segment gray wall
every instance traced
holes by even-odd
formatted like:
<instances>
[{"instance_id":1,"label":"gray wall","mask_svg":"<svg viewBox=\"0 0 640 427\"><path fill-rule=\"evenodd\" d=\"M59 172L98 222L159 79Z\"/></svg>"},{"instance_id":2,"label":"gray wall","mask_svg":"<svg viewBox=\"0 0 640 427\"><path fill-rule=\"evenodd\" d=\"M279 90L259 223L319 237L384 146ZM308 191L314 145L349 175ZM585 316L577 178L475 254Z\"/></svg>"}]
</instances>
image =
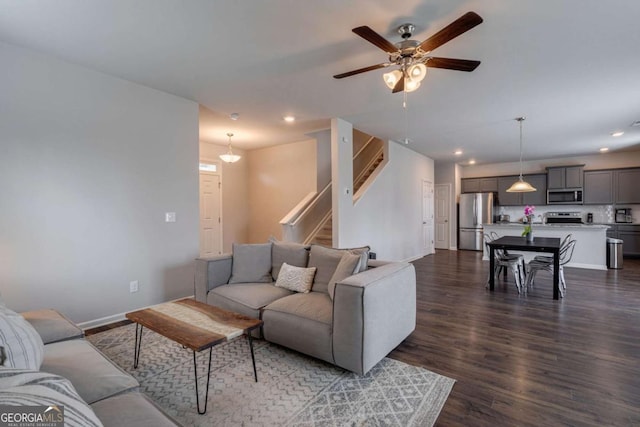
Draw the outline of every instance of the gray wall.
<instances>
[{"instance_id":1,"label":"gray wall","mask_svg":"<svg viewBox=\"0 0 640 427\"><path fill-rule=\"evenodd\" d=\"M193 260L198 254L198 107L196 103L0 42L0 204L0 291L8 306L20 311L52 306L79 322L106 317L193 293ZM177 223L164 223L165 212L177 212ZM133 280L139 280L139 292L130 294L128 283Z\"/></svg>"}]
</instances>

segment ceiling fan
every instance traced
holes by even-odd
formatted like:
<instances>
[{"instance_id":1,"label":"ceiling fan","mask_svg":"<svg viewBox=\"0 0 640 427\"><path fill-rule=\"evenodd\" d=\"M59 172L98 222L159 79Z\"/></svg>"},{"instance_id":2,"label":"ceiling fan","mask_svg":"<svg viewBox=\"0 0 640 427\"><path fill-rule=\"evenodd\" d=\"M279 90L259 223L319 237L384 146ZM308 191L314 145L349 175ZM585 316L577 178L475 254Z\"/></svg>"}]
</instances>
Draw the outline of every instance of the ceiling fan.
<instances>
[{"instance_id":1,"label":"ceiling fan","mask_svg":"<svg viewBox=\"0 0 640 427\"><path fill-rule=\"evenodd\" d=\"M430 52L483 22L482 18L474 12L468 12L438 32L421 43L410 38L415 28L413 24L403 24L397 30L403 40L395 45L367 26L353 28L353 32L384 51L389 55L389 61L332 76L339 79L378 69L396 65L400 68L384 74L385 83L395 93L403 91L411 92L417 89L426 73L426 67L440 68L470 72L476 69L480 61L429 56Z\"/></svg>"}]
</instances>

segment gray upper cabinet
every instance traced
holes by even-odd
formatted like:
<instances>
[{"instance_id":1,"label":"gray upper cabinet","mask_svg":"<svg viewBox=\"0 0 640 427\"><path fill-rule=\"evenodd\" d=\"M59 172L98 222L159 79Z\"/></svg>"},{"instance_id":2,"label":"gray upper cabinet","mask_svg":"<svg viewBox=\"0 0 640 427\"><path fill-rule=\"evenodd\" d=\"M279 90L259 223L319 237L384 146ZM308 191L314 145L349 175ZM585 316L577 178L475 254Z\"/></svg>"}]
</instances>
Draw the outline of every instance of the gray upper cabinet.
<instances>
[{"instance_id":1,"label":"gray upper cabinet","mask_svg":"<svg viewBox=\"0 0 640 427\"><path fill-rule=\"evenodd\" d=\"M468 178L466 179L462 179L461 182L462 189L462 193L473 193L480 192L480 179L478 178Z\"/></svg>"},{"instance_id":2,"label":"gray upper cabinet","mask_svg":"<svg viewBox=\"0 0 640 427\"><path fill-rule=\"evenodd\" d=\"M547 174L534 174L532 175L525 175L524 180L533 186L538 191L532 192L522 193L522 205L546 205L547 181Z\"/></svg>"},{"instance_id":3,"label":"gray upper cabinet","mask_svg":"<svg viewBox=\"0 0 640 427\"><path fill-rule=\"evenodd\" d=\"M462 179L462 193L490 192L497 192L498 188L497 177L486 177L484 178L468 178Z\"/></svg>"},{"instance_id":4,"label":"gray upper cabinet","mask_svg":"<svg viewBox=\"0 0 640 427\"><path fill-rule=\"evenodd\" d=\"M546 196L547 178L546 174L523 175L524 180L532 185L538 191L527 193L510 193L505 191L520 178L518 176L497 177L498 194L498 203L502 206L538 205L546 205Z\"/></svg>"},{"instance_id":5,"label":"gray upper cabinet","mask_svg":"<svg viewBox=\"0 0 640 427\"><path fill-rule=\"evenodd\" d=\"M583 188L583 165L577 165L579 166L547 167L547 189L554 189Z\"/></svg>"},{"instance_id":6,"label":"gray upper cabinet","mask_svg":"<svg viewBox=\"0 0 640 427\"><path fill-rule=\"evenodd\" d=\"M497 192L498 190L498 181L497 177L490 177L488 178L481 178L480 181L480 191L483 192Z\"/></svg>"},{"instance_id":7,"label":"gray upper cabinet","mask_svg":"<svg viewBox=\"0 0 640 427\"><path fill-rule=\"evenodd\" d=\"M613 193L614 171L610 170L604 170L600 171L584 171L584 204L609 204L613 203L614 195Z\"/></svg>"},{"instance_id":8,"label":"gray upper cabinet","mask_svg":"<svg viewBox=\"0 0 640 427\"><path fill-rule=\"evenodd\" d=\"M497 177L498 191L498 202L500 206L520 205L522 204L521 193L510 193L505 191L516 181L520 178L517 176L509 176L505 177Z\"/></svg>"},{"instance_id":9,"label":"gray upper cabinet","mask_svg":"<svg viewBox=\"0 0 640 427\"><path fill-rule=\"evenodd\" d=\"M625 169L615 170L615 203L624 204L635 204L640 203L640 168L636 168L632 169Z\"/></svg>"}]
</instances>

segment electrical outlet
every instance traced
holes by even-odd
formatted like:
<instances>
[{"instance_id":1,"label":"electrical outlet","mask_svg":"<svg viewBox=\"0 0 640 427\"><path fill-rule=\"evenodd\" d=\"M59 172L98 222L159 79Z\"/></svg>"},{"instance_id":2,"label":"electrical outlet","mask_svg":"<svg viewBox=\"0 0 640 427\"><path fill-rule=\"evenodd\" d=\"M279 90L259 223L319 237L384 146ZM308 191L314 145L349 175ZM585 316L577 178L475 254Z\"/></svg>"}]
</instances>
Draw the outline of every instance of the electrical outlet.
<instances>
[{"instance_id":1,"label":"electrical outlet","mask_svg":"<svg viewBox=\"0 0 640 427\"><path fill-rule=\"evenodd\" d=\"M174 212L166 212L165 215L165 222L171 223L169 222L176 222L176 213Z\"/></svg>"},{"instance_id":2,"label":"electrical outlet","mask_svg":"<svg viewBox=\"0 0 640 427\"><path fill-rule=\"evenodd\" d=\"M138 292L139 287L139 283L136 279L136 281L131 281L130 284L130 293L133 293Z\"/></svg>"}]
</instances>

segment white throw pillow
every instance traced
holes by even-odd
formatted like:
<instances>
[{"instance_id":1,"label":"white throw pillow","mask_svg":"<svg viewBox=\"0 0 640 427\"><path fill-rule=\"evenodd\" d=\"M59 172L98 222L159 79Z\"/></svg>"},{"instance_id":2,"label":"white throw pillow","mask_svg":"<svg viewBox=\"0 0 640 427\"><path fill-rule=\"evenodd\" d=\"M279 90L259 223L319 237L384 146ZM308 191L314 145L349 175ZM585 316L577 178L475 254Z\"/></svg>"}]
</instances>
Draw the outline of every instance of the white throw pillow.
<instances>
[{"instance_id":1,"label":"white throw pillow","mask_svg":"<svg viewBox=\"0 0 640 427\"><path fill-rule=\"evenodd\" d=\"M304 293L310 292L316 271L316 267L305 268L288 265L285 261L281 267L276 281L275 286L284 288L295 292Z\"/></svg>"},{"instance_id":2,"label":"white throw pillow","mask_svg":"<svg viewBox=\"0 0 640 427\"><path fill-rule=\"evenodd\" d=\"M24 369L39 370L43 360L44 352L44 345L40 336L30 323L18 314L0 304L0 346L4 347L6 358L3 366L7 368L19 368Z\"/></svg>"}]
</instances>

